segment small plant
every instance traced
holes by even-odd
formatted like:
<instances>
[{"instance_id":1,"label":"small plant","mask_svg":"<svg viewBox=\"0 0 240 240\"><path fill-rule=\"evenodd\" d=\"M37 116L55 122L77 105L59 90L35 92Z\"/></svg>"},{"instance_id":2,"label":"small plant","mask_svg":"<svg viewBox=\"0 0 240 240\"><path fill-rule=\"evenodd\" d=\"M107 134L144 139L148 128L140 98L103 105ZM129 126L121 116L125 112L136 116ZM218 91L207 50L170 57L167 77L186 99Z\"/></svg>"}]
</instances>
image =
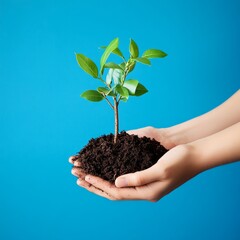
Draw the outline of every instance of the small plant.
<instances>
[{"instance_id":1,"label":"small plant","mask_svg":"<svg viewBox=\"0 0 240 240\"><path fill-rule=\"evenodd\" d=\"M150 58L162 58L167 56L166 52L156 49L147 49L139 58L139 50L137 45L135 41L131 39L130 41L129 48L130 55L128 59L125 58L121 51L118 47L119 43L119 38L114 38L107 47L101 47L104 51L101 57L100 62L100 69L98 69L97 65L89 58L82 54L78 53L76 54L76 58L79 65L83 70L94 78L99 80L105 85L102 87L98 87L97 90L88 90L82 93L80 96L90 101L97 102L101 101L105 99L109 105L114 111L115 123L115 128L114 143L116 143L118 135L119 129L119 119L118 108L121 101L126 102L130 96L140 96L144 94L149 91L137 80L133 79L127 79L128 74L133 71L137 63L139 63L147 65L151 65ZM121 58L121 62L117 64L113 62L106 62L111 54L115 54ZM103 77L105 69L109 69L105 79L105 81Z\"/></svg>"}]
</instances>

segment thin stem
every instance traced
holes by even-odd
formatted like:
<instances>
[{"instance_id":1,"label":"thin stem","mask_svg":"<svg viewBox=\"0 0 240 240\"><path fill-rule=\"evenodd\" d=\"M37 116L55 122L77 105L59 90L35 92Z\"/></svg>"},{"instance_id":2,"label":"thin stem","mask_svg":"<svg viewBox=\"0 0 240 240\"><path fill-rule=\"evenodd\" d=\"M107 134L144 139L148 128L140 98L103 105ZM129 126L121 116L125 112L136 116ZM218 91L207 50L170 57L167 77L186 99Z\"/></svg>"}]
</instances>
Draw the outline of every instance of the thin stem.
<instances>
[{"instance_id":1,"label":"thin stem","mask_svg":"<svg viewBox=\"0 0 240 240\"><path fill-rule=\"evenodd\" d=\"M101 77L97 77L97 79L101 81L103 83L110 89L110 87Z\"/></svg>"},{"instance_id":2,"label":"thin stem","mask_svg":"<svg viewBox=\"0 0 240 240\"><path fill-rule=\"evenodd\" d=\"M105 95L105 99L111 108L114 109L114 107L107 97Z\"/></svg>"},{"instance_id":3,"label":"thin stem","mask_svg":"<svg viewBox=\"0 0 240 240\"><path fill-rule=\"evenodd\" d=\"M117 101L118 105L120 101L121 101L122 97L120 96Z\"/></svg>"},{"instance_id":4,"label":"thin stem","mask_svg":"<svg viewBox=\"0 0 240 240\"><path fill-rule=\"evenodd\" d=\"M123 75L122 76L121 83L123 84L126 78L127 74L127 70L125 68Z\"/></svg>"},{"instance_id":5,"label":"thin stem","mask_svg":"<svg viewBox=\"0 0 240 240\"><path fill-rule=\"evenodd\" d=\"M117 141L117 138L119 130L119 124L118 109L118 103L116 97L114 97L114 112L115 124L115 128L114 143L118 142Z\"/></svg>"},{"instance_id":6,"label":"thin stem","mask_svg":"<svg viewBox=\"0 0 240 240\"><path fill-rule=\"evenodd\" d=\"M123 75L121 81L122 85L123 84L128 74L130 61L132 59L129 59L126 63L126 64Z\"/></svg>"}]
</instances>

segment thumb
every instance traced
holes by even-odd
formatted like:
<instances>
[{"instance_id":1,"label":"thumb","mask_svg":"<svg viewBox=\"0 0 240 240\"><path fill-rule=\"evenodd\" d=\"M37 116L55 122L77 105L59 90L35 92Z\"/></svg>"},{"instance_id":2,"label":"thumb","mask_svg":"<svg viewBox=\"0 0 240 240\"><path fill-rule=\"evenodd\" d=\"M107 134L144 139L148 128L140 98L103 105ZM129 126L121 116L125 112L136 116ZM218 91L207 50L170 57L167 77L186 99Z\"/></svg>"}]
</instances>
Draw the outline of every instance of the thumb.
<instances>
[{"instance_id":1,"label":"thumb","mask_svg":"<svg viewBox=\"0 0 240 240\"><path fill-rule=\"evenodd\" d=\"M115 180L115 183L116 187L124 187L137 186L141 186L158 180L160 176L160 175L157 170L158 170L156 164L151 167L145 170L127 174L120 176Z\"/></svg>"}]
</instances>

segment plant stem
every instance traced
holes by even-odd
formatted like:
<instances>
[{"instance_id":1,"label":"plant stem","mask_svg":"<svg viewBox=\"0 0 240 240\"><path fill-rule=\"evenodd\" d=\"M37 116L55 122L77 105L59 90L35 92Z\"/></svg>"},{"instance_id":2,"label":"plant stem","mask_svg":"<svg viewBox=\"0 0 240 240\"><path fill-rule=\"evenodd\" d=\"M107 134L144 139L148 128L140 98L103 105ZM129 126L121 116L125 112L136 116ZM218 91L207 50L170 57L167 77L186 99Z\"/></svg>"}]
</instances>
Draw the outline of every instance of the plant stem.
<instances>
[{"instance_id":1,"label":"plant stem","mask_svg":"<svg viewBox=\"0 0 240 240\"><path fill-rule=\"evenodd\" d=\"M114 109L114 107L110 101L108 100L106 96L105 97L104 95L105 99L111 108Z\"/></svg>"},{"instance_id":2,"label":"plant stem","mask_svg":"<svg viewBox=\"0 0 240 240\"><path fill-rule=\"evenodd\" d=\"M96 78L101 81L103 83L110 89L109 85L103 80L101 76Z\"/></svg>"},{"instance_id":3,"label":"plant stem","mask_svg":"<svg viewBox=\"0 0 240 240\"><path fill-rule=\"evenodd\" d=\"M114 112L115 124L115 128L114 143L118 142L117 141L117 138L119 130L119 124L118 109L118 104L119 104L115 96L114 99Z\"/></svg>"}]
</instances>

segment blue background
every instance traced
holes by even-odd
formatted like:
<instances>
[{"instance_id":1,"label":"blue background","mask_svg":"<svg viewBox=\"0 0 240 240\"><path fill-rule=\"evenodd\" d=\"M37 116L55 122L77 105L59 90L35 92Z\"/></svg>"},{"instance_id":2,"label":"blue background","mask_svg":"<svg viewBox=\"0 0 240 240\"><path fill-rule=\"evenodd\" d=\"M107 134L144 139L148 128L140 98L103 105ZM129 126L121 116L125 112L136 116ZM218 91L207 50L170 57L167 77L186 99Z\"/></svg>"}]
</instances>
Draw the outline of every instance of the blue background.
<instances>
[{"instance_id":1,"label":"blue background","mask_svg":"<svg viewBox=\"0 0 240 240\"><path fill-rule=\"evenodd\" d=\"M239 89L240 77L239 69L240 57L240 5L238 0L182 0L114 1L104 0L100 1L6 0L0 0L0 184L0 240L57 239L186 239L240 239L239 229L240 225L240 163L223 166L206 172L198 176L156 203L136 201L129 202L112 202L89 193L75 184L76 179L70 174L71 167L67 161L69 156L75 153L86 144L91 137L95 137L113 131L113 112L105 102L94 104L79 98L79 94L87 89L97 87L98 83L82 71L76 63L74 52L82 52L97 62L102 54L98 47L108 43L118 35L123 53L127 54L129 38L134 38L142 51L148 48L159 48L170 54L167 58L153 61L153 67L138 66L133 76L147 86L149 93L140 98L130 99L129 103L120 105L121 129L130 129L150 125L158 127L171 126L201 114L215 107Z\"/></svg>"}]
</instances>

